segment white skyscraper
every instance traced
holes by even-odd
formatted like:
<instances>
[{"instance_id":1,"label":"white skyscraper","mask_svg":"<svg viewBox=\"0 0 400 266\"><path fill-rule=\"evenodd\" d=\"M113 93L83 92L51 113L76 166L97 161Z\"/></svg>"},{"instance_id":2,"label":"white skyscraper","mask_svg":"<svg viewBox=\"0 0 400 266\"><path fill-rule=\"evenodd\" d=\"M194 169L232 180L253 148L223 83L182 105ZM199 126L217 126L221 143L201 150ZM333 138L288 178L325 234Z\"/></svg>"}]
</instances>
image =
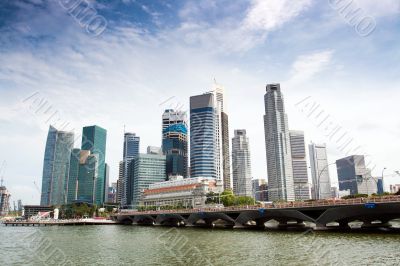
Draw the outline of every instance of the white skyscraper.
<instances>
[{"instance_id":1,"label":"white skyscraper","mask_svg":"<svg viewBox=\"0 0 400 266\"><path fill-rule=\"evenodd\" d=\"M269 198L270 201L281 200L294 201L295 197L293 179L292 160L287 116L285 112L283 98L281 93L280 84L268 84L266 88L266 93L264 97L265 105L264 126L265 132L266 152L268 176Z\"/></svg>"},{"instance_id":2,"label":"white skyscraper","mask_svg":"<svg viewBox=\"0 0 400 266\"><path fill-rule=\"evenodd\" d=\"M309 146L309 151L311 170L313 185L313 199L328 199L332 197L331 192L331 185L329 173L329 166L327 157L326 144L319 145L312 142Z\"/></svg>"},{"instance_id":3,"label":"white skyscraper","mask_svg":"<svg viewBox=\"0 0 400 266\"><path fill-rule=\"evenodd\" d=\"M306 200L310 199L310 187L308 181L308 173L306 157L304 133L303 131L298 131L290 130L290 139L292 160L293 174L294 187L295 193L295 200Z\"/></svg>"},{"instance_id":4,"label":"white skyscraper","mask_svg":"<svg viewBox=\"0 0 400 266\"><path fill-rule=\"evenodd\" d=\"M243 130L234 130L234 137L232 140L232 164L233 170L232 174L233 178L233 190L235 195L242 196L246 196L253 197L252 185L251 162L250 153L249 140L246 134L246 130L242 129Z\"/></svg>"}]
</instances>

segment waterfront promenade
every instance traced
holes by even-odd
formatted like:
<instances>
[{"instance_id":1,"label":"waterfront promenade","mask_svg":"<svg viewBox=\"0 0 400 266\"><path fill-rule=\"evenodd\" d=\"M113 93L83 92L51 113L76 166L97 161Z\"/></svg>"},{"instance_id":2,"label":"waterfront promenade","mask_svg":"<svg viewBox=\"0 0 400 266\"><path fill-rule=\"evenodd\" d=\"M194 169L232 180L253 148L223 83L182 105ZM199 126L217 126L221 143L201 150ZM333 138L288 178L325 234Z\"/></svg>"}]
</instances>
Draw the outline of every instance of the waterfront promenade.
<instances>
[{"instance_id":1,"label":"waterfront promenade","mask_svg":"<svg viewBox=\"0 0 400 266\"><path fill-rule=\"evenodd\" d=\"M5 221L2 223L6 226L64 226L85 225L113 225L117 224L117 222L110 220L88 219L72 219L70 220L52 220L46 221L48 220L34 221Z\"/></svg>"}]
</instances>

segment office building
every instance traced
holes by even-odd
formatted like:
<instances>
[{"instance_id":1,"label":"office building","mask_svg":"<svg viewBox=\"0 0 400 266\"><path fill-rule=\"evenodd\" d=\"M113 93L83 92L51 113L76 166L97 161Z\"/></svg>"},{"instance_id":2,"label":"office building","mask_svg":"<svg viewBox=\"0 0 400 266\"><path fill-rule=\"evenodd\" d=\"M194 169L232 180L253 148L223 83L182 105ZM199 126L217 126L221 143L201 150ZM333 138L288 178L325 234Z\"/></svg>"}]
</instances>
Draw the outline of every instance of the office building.
<instances>
[{"instance_id":1,"label":"office building","mask_svg":"<svg viewBox=\"0 0 400 266\"><path fill-rule=\"evenodd\" d=\"M307 165L305 144L304 131L298 131L290 130L289 134L290 136L290 141L292 161L293 175L294 188L295 196L296 201L309 200L310 198L310 189L308 177L308 170Z\"/></svg>"},{"instance_id":2,"label":"office building","mask_svg":"<svg viewBox=\"0 0 400 266\"><path fill-rule=\"evenodd\" d=\"M110 187L109 184L109 173L110 169L108 164L106 162L105 166L105 170L104 177L105 177L104 182L104 190L105 188L104 195L104 202L108 202L108 198L109 188Z\"/></svg>"},{"instance_id":3,"label":"office building","mask_svg":"<svg viewBox=\"0 0 400 266\"><path fill-rule=\"evenodd\" d=\"M224 101L224 88L220 85L215 82L213 92L216 98L217 105L218 109L217 114L217 126L216 131L217 141L217 145L219 145L219 154L220 160L219 167L221 168L220 173L220 178L222 178L224 190L232 189L232 185L230 163L230 149L229 145L230 141L229 134L229 123L228 116L226 112L226 104Z\"/></svg>"},{"instance_id":4,"label":"office building","mask_svg":"<svg viewBox=\"0 0 400 266\"><path fill-rule=\"evenodd\" d=\"M366 194L370 195L376 193L377 193L377 182L372 178L371 171L367 168L365 164L365 160L363 155L353 155L337 160L336 162L337 170L339 185L339 190L350 190L350 195L361 194Z\"/></svg>"},{"instance_id":5,"label":"office building","mask_svg":"<svg viewBox=\"0 0 400 266\"><path fill-rule=\"evenodd\" d=\"M88 126L83 128L82 142L81 149L81 162L79 176L80 174L80 179L85 180L85 184L89 185L93 182L94 188L89 187L85 188L81 188L82 185L79 179L79 187L78 191L85 191L85 197L87 197L87 192L93 189L94 193L94 203L99 205L103 203L105 198L105 187L104 189L106 174L105 166L106 144L107 131L104 129L96 125L93 126ZM86 178L97 178L91 182ZM96 169L90 168L96 164ZM82 160L84 160L86 165L82 164ZM87 171L85 171L83 167L87 167ZM84 158L82 158L82 154L85 154ZM91 151L88 153L84 151Z\"/></svg>"},{"instance_id":6,"label":"office building","mask_svg":"<svg viewBox=\"0 0 400 266\"><path fill-rule=\"evenodd\" d=\"M219 147L217 141L217 137L216 130L218 121L218 110L216 100L213 93L208 93L190 97L190 157L191 177L205 177L219 179L220 175L216 172L220 169L219 162Z\"/></svg>"},{"instance_id":7,"label":"office building","mask_svg":"<svg viewBox=\"0 0 400 266\"><path fill-rule=\"evenodd\" d=\"M123 184L124 163L125 162L121 161L119 163L119 172L117 182L117 190L116 203L120 203L121 204L123 196L124 185Z\"/></svg>"},{"instance_id":8,"label":"office building","mask_svg":"<svg viewBox=\"0 0 400 266\"><path fill-rule=\"evenodd\" d=\"M120 198L121 196L120 202L122 206L129 205L132 197L131 192L131 181L128 174L128 167L132 160L138 156L140 148L140 137L133 133L126 132L124 135L124 140L122 168L120 167L120 176L122 173L122 178L120 184L121 185L120 189Z\"/></svg>"},{"instance_id":9,"label":"office building","mask_svg":"<svg viewBox=\"0 0 400 266\"><path fill-rule=\"evenodd\" d=\"M81 150L79 149L73 149L71 153L70 162L69 174L68 183L68 188L67 203L70 204L77 200L78 187L79 183L78 181L79 179L79 174L80 156Z\"/></svg>"},{"instance_id":10,"label":"office building","mask_svg":"<svg viewBox=\"0 0 400 266\"><path fill-rule=\"evenodd\" d=\"M222 193L222 182L218 182L214 179L197 177L198 178L185 178L181 177L174 177L167 181L150 184L147 190L145 189L141 199L140 206L150 207L154 207L158 209L163 207L186 208L188 209L205 207L207 198L207 194L211 192L218 193Z\"/></svg>"},{"instance_id":11,"label":"office building","mask_svg":"<svg viewBox=\"0 0 400 266\"><path fill-rule=\"evenodd\" d=\"M292 160L287 116L285 112L283 95L281 94L280 84L268 84L266 87L266 93L264 97L265 109L264 122L266 153L269 191L268 193L270 201L282 200L287 201L294 201L295 199L292 164Z\"/></svg>"},{"instance_id":12,"label":"office building","mask_svg":"<svg viewBox=\"0 0 400 266\"><path fill-rule=\"evenodd\" d=\"M188 132L187 117L186 112L180 111L176 111L172 109L166 109L162 116L162 151L165 156L166 154L166 171L167 177L179 175L187 178L189 174L188 173Z\"/></svg>"},{"instance_id":13,"label":"office building","mask_svg":"<svg viewBox=\"0 0 400 266\"><path fill-rule=\"evenodd\" d=\"M252 189L252 183L251 164L250 151L249 140L246 134L246 129L234 130L234 136L232 139L232 167L233 187L233 191L235 195L240 196L246 196L251 197L253 196Z\"/></svg>"},{"instance_id":14,"label":"office building","mask_svg":"<svg viewBox=\"0 0 400 266\"><path fill-rule=\"evenodd\" d=\"M315 199L328 199L332 197L331 190L331 184L329 172L329 166L328 162L326 144L320 144L310 143L309 146L309 152L311 172L312 177L313 189L312 188L313 193L312 198Z\"/></svg>"},{"instance_id":15,"label":"office building","mask_svg":"<svg viewBox=\"0 0 400 266\"><path fill-rule=\"evenodd\" d=\"M131 199L129 204L131 208L136 208L139 204L143 191L148 188L150 184L166 181L166 156L157 154L139 154L136 158L132 160L128 167L128 175L130 176L131 184L131 190L132 194Z\"/></svg>"},{"instance_id":16,"label":"office building","mask_svg":"<svg viewBox=\"0 0 400 266\"><path fill-rule=\"evenodd\" d=\"M59 131L55 127L51 126L49 128L46 144L44 159L42 181L41 201L40 202L41 206L58 205L65 204L67 198L68 176L71 152L74 141L74 132Z\"/></svg>"},{"instance_id":17,"label":"office building","mask_svg":"<svg viewBox=\"0 0 400 266\"><path fill-rule=\"evenodd\" d=\"M267 180L265 179L253 179L252 182L253 194L253 198L257 201L261 202L265 202L268 201L268 187Z\"/></svg>"},{"instance_id":18,"label":"office building","mask_svg":"<svg viewBox=\"0 0 400 266\"><path fill-rule=\"evenodd\" d=\"M99 204L103 203L103 198L97 198L100 193L97 193L97 189L104 186L104 180L99 178L99 153L91 154L91 150L80 150L79 171L78 183L77 196L77 202L84 202L92 204ZM98 186L98 182L102 182L102 186Z\"/></svg>"}]
</instances>

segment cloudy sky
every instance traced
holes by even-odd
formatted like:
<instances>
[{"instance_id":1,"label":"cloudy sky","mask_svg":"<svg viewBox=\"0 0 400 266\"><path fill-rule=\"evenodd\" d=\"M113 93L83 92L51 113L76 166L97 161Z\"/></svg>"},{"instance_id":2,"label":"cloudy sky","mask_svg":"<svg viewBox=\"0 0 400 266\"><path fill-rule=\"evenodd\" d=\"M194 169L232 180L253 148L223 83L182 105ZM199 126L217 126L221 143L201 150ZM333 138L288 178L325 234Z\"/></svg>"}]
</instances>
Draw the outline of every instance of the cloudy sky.
<instances>
[{"instance_id":1,"label":"cloudy sky","mask_svg":"<svg viewBox=\"0 0 400 266\"><path fill-rule=\"evenodd\" d=\"M399 118L400 80L400 5L398 0L319 1L313 0L252 0L242 1L220 0L157 1L133 0L111 1L89 1L80 3L90 7L91 13L85 17L72 7L74 0L1 0L0 5L0 165L6 184L13 196L13 200L22 199L25 204L39 204L43 159L47 131L50 124L72 130L79 136L82 126L96 124L108 129L107 153L106 158L111 167L111 180L116 180L118 163L122 156L123 128L135 132L141 137L141 151L149 145L159 146L161 141L161 114L165 108L187 109L190 96L210 90L214 78L225 87L231 135L234 129L247 129L251 145L253 174L254 178L266 178L263 120L264 107L263 100L266 84L280 82L284 94L290 129L305 130L307 141L328 143L330 163L350 153L365 153L375 175L380 175L383 167L387 167L385 175L387 181L400 183L400 177L392 173L400 168L400 122ZM337 182L335 166L330 169L333 182Z\"/></svg>"}]
</instances>

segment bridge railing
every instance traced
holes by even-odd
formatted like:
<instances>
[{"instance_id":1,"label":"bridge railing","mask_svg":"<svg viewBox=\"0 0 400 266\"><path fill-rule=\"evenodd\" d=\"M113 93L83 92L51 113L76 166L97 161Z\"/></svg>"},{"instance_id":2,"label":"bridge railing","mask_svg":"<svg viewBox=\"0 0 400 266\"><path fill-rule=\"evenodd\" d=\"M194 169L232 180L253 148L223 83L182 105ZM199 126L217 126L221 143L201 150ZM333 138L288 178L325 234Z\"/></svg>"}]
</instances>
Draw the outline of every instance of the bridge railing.
<instances>
[{"instance_id":1,"label":"bridge railing","mask_svg":"<svg viewBox=\"0 0 400 266\"><path fill-rule=\"evenodd\" d=\"M210 212L240 211L250 210L269 209L282 209L316 207L336 206L351 205L355 205L369 203L383 203L400 202L400 196L392 195L388 196L366 198L342 199L323 200L315 201L296 202L274 203L266 204L262 206L238 206L234 207L214 208L207 208L185 209L170 210L146 211L125 210L121 210L119 214L126 214L130 215L139 214L143 215L144 214L166 214L170 213L177 214L187 213Z\"/></svg>"}]
</instances>

